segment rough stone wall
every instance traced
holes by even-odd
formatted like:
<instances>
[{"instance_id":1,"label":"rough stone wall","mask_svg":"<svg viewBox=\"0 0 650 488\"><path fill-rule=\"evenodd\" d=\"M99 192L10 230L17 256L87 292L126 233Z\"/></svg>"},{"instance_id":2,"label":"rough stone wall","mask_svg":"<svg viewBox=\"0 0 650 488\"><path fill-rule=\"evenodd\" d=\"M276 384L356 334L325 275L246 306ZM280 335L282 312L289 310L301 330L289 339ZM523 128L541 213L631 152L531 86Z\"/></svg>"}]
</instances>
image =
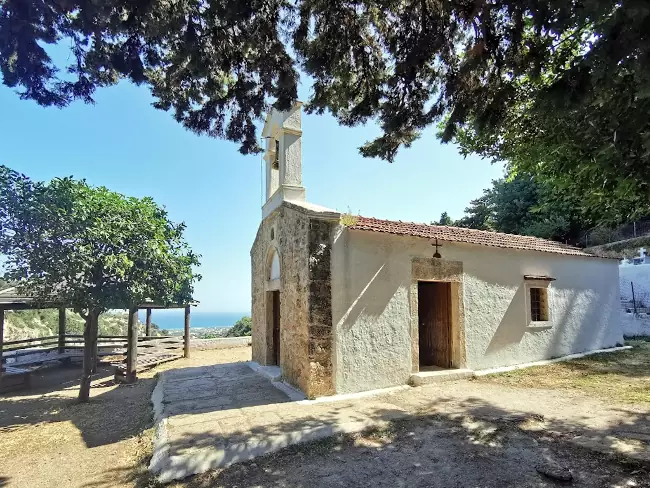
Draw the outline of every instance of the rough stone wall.
<instances>
[{"instance_id":1,"label":"rough stone wall","mask_svg":"<svg viewBox=\"0 0 650 488\"><path fill-rule=\"evenodd\" d=\"M253 245L251 249L251 295L252 341L252 360L262 364L268 364L267 349L266 291L265 292L268 253L271 245L270 230L278 222L278 214L275 213L261 222Z\"/></svg>"},{"instance_id":2,"label":"rough stone wall","mask_svg":"<svg viewBox=\"0 0 650 488\"><path fill-rule=\"evenodd\" d=\"M309 287L309 218L301 212L283 206L278 209L279 215L277 229L278 246L281 257L280 322L281 345L280 350L280 360L282 374L285 380L307 393L309 385L308 330L309 307L308 303Z\"/></svg>"},{"instance_id":3,"label":"rough stone wall","mask_svg":"<svg viewBox=\"0 0 650 488\"><path fill-rule=\"evenodd\" d=\"M261 364L273 364L270 334L270 315L267 302L267 280L270 251L276 248L280 258L280 362L282 376L290 383L299 388L310 398L334 393L332 373L332 311L331 288L331 229L333 224L327 220L313 218L287 204L280 207L262 222L251 252L252 272L252 348L253 360ZM275 240L270 239L271 228L275 228Z\"/></svg>"},{"instance_id":4,"label":"rough stone wall","mask_svg":"<svg viewBox=\"0 0 650 488\"><path fill-rule=\"evenodd\" d=\"M310 219L309 240L309 321L308 329L309 335L308 351L309 355L309 385L305 393L310 397L329 395L334 393L332 358L332 302L331 279L331 232L333 224L325 220Z\"/></svg>"}]
</instances>

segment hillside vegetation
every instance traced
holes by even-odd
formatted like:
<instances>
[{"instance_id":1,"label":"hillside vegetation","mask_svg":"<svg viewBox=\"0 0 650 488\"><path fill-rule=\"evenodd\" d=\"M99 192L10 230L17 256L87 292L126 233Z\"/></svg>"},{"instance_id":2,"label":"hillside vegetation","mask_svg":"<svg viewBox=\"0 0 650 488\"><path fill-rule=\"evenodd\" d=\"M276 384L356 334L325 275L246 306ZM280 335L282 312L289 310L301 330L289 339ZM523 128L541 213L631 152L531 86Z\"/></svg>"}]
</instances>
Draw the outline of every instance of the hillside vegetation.
<instances>
[{"instance_id":1,"label":"hillside vegetation","mask_svg":"<svg viewBox=\"0 0 650 488\"><path fill-rule=\"evenodd\" d=\"M622 257L631 258L638 255L639 248L643 247L650 248L650 236L639 236L641 237L632 238L610 243L597 246L593 246L586 249L587 251L592 252L600 256L613 257Z\"/></svg>"},{"instance_id":2,"label":"hillside vegetation","mask_svg":"<svg viewBox=\"0 0 650 488\"><path fill-rule=\"evenodd\" d=\"M58 310L53 309L37 310L7 311L5 315L5 325L4 340L7 341L55 335L58 333ZM99 320L99 335L126 335L128 326L128 313L121 311L113 311L100 315ZM83 334L84 326L84 320L77 314L70 310L66 310L66 334ZM160 335L159 327L152 323L152 335ZM144 334L144 324L139 323L140 335Z\"/></svg>"}]
</instances>

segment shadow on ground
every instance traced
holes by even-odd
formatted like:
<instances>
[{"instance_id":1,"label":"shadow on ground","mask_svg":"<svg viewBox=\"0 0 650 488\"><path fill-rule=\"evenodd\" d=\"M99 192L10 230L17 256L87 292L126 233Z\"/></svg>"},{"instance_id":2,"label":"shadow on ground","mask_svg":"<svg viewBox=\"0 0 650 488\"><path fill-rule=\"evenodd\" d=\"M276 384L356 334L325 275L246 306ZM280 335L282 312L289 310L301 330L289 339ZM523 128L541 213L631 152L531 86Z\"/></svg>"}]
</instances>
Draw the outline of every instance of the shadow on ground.
<instances>
[{"instance_id":1,"label":"shadow on ground","mask_svg":"<svg viewBox=\"0 0 650 488\"><path fill-rule=\"evenodd\" d=\"M33 374L31 389L0 395L0 435L30 425L36 425L44 423L70 421L78 428L87 447L94 447L113 443L139 435L151 422L151 412L136 407L144 402L149 404L149 398L155 379L149 378L141 379L134 385L120 385L105 392L93 395L89 404L80 404L76 401L81 371L80 367L73 365L46 369ZM107 387L116 386L113 380L113 368L107 365L98 368L92 387L95 391Z\"/></svg>"},{"instance_id":2,"label":"shadow on ground","mask_svg":"<svg viewBox=\"0 0 650 488\"><path fill-rule=\"evenodd\" d=\"M398 406L364 412L377 424L365 434L341 434L322 440L294 446L256 459L192 477L171 486L184 486L197 488L218 487L332 487L336 486L427 487L470 486L493 487L536 487L557 486L558 481L539 471L551 472L559 467L570 471L573 477L572 486L587 487L650 486L650 472L646 463L621 460L618 456L595 452L572 442L576 426L547 421L535 415L501 409L477 399L471 399L464 403L458 413L436 413L448 401L444 397L421 405L419 411L408 413ZM330 412L298 421L288 421L266 431L261 428L257 433L273 438L280 431L290 435L306 428L337 422L337 404L328 404ZM627 423L598 430L580 431L583 438L597 436L603 438L620 431L648 432L648 419L631 411ZM120 477L143 487L152 483L151 475L109 472L105 476L113 482ZM213 445L216 439L208 434L197 433L179 440L184 445L191 445L196 449ZM240 437L234 436L227 441L234 444L251 435L251 430L241 430ZM95 482L86 486L110 486Z\"/></svg>"}]
</instances>

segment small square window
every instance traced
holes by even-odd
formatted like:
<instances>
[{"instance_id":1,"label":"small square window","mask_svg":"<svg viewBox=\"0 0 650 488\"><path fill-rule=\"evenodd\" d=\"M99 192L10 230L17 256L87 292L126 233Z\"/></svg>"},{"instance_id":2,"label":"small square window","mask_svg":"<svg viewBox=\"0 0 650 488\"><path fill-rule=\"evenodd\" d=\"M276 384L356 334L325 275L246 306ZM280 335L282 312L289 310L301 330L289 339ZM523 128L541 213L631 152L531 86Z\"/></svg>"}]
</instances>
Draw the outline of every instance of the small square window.
<instances>
[{"instance_id":1,"label":"small square window","mask_svg":"<svg viewBox=\"0 0 650 488\"><path fill-rule=\"evenodd\" d=\"M535 322L549 321L548 300L548 292L547 288L538 288L530 287L530 306L531 320Z\"/></svg>"}]
</instances>

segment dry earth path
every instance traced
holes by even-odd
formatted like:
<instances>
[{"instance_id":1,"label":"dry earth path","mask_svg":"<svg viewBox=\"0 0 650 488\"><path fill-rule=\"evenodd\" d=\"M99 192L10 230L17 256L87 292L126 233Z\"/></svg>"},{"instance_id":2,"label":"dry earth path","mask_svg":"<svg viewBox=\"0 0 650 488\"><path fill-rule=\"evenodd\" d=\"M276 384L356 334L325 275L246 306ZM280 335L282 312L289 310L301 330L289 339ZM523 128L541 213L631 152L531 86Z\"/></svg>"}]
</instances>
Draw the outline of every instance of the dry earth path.
<instances>
[{"instance_id":1,"label":"dry earth path","mask_svg":"<svg viewBox=\"0 0 650 488\"><path fill-rule=\"evenodd\" d=\"M165 372L161 378L158 433L152 467L161 480L181 479L190 475L248 460L293 445L342 433L356 433L368 428L385 428L394 420L435 416L468 425L478 421L493 424L508 424L522 430L547 435L604 453L620 455L633 460L650 462L650 412L647 406L608 403L579 393L562 390L529 389L469 380L444 383L337 401L291 402L278 390L274 392L270 382L257 375L243 365L223 365Z\"/></svg>"}]
</instances>

